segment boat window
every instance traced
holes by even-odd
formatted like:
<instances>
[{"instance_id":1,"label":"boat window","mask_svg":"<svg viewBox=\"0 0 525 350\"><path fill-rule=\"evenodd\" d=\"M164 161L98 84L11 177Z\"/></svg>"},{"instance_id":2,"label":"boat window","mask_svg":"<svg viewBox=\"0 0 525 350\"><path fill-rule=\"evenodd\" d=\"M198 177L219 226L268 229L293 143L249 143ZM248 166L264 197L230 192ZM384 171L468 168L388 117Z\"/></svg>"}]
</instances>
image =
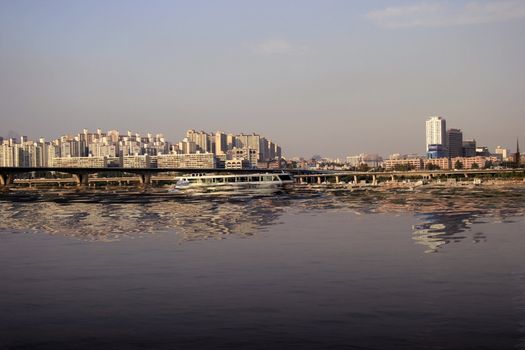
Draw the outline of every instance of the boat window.
<instances>
[{"instance_id":1,"label":"boat window","mask_svg":"<svg viewBox=\"0 0 525 350\"><path fill-rule=\"evenodd\" d=\"M240 176L239 178L239 182L247 182L248 180L247 176Z\"/></svg>"},{"instance_id":2,"label":"boat window","mask_svg":"<svg viewBox=\"0 0 525 350\"><path fill-rule=\"evenodd\" d=\"M227 182L232 183L236 182L235 181L235 177L228 177L227 180Z\"/></svg>"},{"instance_id":3,"label":"boat window","mask_svg":"<svg viewBox=\"0 0 525 350\"><path fill-rule=\"evenodd\" d=\"M278 175L281 180L284 181L288 181L292 180L291 176L288 174L282 174Z\"/></svg>"}]
</instances>

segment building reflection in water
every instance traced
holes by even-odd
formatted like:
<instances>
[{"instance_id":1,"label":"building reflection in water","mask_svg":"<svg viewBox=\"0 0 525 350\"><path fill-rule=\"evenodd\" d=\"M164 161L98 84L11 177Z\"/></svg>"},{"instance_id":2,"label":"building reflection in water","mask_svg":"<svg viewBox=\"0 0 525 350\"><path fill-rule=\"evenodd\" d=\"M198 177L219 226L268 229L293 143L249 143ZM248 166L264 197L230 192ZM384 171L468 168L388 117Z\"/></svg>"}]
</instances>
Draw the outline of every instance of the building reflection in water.
<instances>
[{"instance_id":1,"label":"building reflection in water","mask_svg":"<svg viewBox=\"0 0 525 350\"><path fill-rule=\"evenodd\" d=\"M0 228L20 231L43 232L77 237L86 240L113 241L128 237L134 237L173 230L185 241L215 238L222 238L227 235L250 236L275 223L284 207L281 198L276 206L277 199L273 197L249 199L206 199L192 200L159 198L154 196L137 200L130 201L128 196L117 197L108 202L106 198L86 202L76 195L66 198L61 197L59 201L48 198L30 202L7 200L0 202Z\"/></svg>"},{"instance_id":2,"label":"building reflection in water","mask_svg":"<svg viewBox=\"0 0 525 350\"><path fill-rule=\"evenodd\" d=\"M337 191L303 191L271 196L249 197L215 197L193 198L167 196L159 194L97 194L39 195L1 195L0 200L0 229L49 233L71 236L87 240L110 241L162 232L175 231L182 241L209 239L221 239L230 235L241 236L251 236L279 222L280 217L284 212L297 213L340 211L355 214L391 213L398 214L413 214L418 221L412 228L412 238L418 244L425 246L427 252L436 252L447 244L469 239L475 243L483 242L487 239L482 232L472 232L471 224L487 222L507 222L512 216L524 216L525 189L458 189L427 189L416 192L387 192L365 191L361 192Z\"/></svg>"}]
</instances>

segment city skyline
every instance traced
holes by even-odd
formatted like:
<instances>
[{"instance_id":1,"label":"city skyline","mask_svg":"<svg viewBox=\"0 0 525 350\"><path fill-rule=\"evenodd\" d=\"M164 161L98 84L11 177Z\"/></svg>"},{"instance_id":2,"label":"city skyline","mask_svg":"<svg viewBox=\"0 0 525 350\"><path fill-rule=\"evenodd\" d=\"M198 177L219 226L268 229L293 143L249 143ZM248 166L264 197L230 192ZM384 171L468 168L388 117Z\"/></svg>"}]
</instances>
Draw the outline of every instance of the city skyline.
<instances>
[{"instance_id":1,"label":"city skyline","mask_svg":"<svg viewBox=\"0 0 525 350\"><path fill-rule=\"evenodd\" d=\"M87 128L76 134L67 134L51 140L40 138L36 140L30 139L26 136L13 137L5 139L0 138L0 167L74 167L78 166L82 167L167 168L173 167L202 168L220 168L231 169L236 168L277 167L281 165L282 147L264 136L255 133L249 134L233 134L219 131L211 133L189 129L179 143L168 140L160 133L150 133L142 134L130 131L122 132L113 129L105 132L99 128L91 133Z\"/></svg>"},{"instance_id":2,"label":"city skyline","mask_svg":"<svg viewBox=\"0 0 525 350\"><path fill-rule=\"evenodd\" d=\"M47 142L55 141L65 137L69 137L73 138L82 132L95 133L101 132L105 134L114 132L124 136L125 134L144 137L160 137L171 145L179 145L187 139L189 132L198 133L204 133L213 139L212 143L219 142L217 136L218 132L224 136L244 136L255 135L260 136L260 134L253 131L249 132L244 131L235 133L218 130L213 132L195 129L189 129L185 132L174 138L166 137L166 133L162 131L154 132L150 131L140 132L135 130L114 128L108 129L96 128L92 130L84 128L49 138L41 136L37 137L29 137L27 133L20 133L13 131L9 131L8 136L0 135L0 145L3 140L15 139L18 143L23 136L30 141L38 142L40 140ZM429 138L434 137L429 135L429 122L434 120L439 121L443 128L444 133L439 132L439 137L443 138L442 144L446 146L445 151L448 152L449 132L451 131L459 133L463 138L463 133L461 129L446 127L446 119L439 116L429 116L426 122L425 133L426 145L423 145L420 149L402 153L397 151L398 147L394 145L388 149L385 153L375 152L364 150L354 152L350 151L340 156L335 156L328 154L320 154L320 152L315 152L311 155L301 154L290 154L283 149L282 154L283 158L290 160L299 158L308 159L319 156L323 158L332 160L339 159L343 161L346 158L357 155L378 155L385 158L394 155L418 155L424 157L429 156ZM499 148L504 149L510 152L514 152L515 143L519 138L512 140L500 140L503 142L496 142L494 146L489 146L481 140L478 140L477 146L491 150L496 154ZM473 142L475 156L476 141L476 137L464 138L463 147ZM215 152L215 149L204 150L197 147L198 151L222 154L220 151ZM263 139L273 143L272 136L264 136ZM283 140L278 146L286 144L286 140ZM448 156L460 156L459 152ZM467 156L473 156L473 154L467 154Z\"/></svg>"},{"instance_id":3,"label":"city skyline","mask_svg":"<svg viewBox=\"0 0 525 350\"><path fill-rule=\"evenodd\" d=\"M38 138L34 140L24 135L12 135L7 138L0 137L0 166L51 166L54 158L54 166L61 164L72 166L79 164L107 167L108 166L157 167L158 156L183 155L197 154L190 161L197 161L201 166L214 167L223 167L226 161L233 161L227 167L237 164L242 167L256 167L278 161L279 167L281 159L292 161L315 161L350 165L356 167L363 163L373 168L381 166L383 159L413 165L416 160L422 162L416 167L425 166L424 159L437 160L433 164L441 167L450 165L450 159L469 158L471 163L478 163L480 156L487 160L499 162L508 160L513 150L499 145L493 148L493 153L486 145L476 143L476 139L463 139L463 130L446 127L446 119L439 116L431 116L426 121L426 150L423 154L416 152L404 154L393 152L383 155L364 152L357 154L349 154L342 158L335 158L317 155L310 157L286 156L281 147L270 139L254 132L236 134L220 131L213 132L191 129L178 142L166 139L163 133L148 133L143 134L128 130L124 132L113 129L106 132L99 128L92 132L85 128L76 134L69 133L52 139ZM173 157L160 157L169 162L174 162ZM198 155L212 154L212 158L203 157ZM519 143L519 138L516 142L516 148ZM183 159L179 157L177 163Z\"/></svg>"},{"instance_id":4,"label":"city skyline","mask_svg":"<svg viewBox=\"0 0 525 350\"><path fill-rule=\"evenodd\" d=\"M299 5L288 2L256 1L198 2L158 1L151 3L115 1L85 2L52 1L44 3L19 1L0 3L0 29L4 34L0 39L0 115L3 137L11 130L35 138L42 136L49 138L83 128L109 130L123 125L137 131L162 130L171 140L187 129L255 131L281 141L289 156L309 156L316 154L337 157L364 152L387 154L390 150L402 153L420 152L425 143L421 123L431 114L454 120L454 128L470 131L464 138L476 138L492 149L498 145L512 148L517 137L523 139L525 107L525 71L521 68L525 57L525 3L518 1L435 2L347 1L304 1Z\"/></svg>"}]
</instances>

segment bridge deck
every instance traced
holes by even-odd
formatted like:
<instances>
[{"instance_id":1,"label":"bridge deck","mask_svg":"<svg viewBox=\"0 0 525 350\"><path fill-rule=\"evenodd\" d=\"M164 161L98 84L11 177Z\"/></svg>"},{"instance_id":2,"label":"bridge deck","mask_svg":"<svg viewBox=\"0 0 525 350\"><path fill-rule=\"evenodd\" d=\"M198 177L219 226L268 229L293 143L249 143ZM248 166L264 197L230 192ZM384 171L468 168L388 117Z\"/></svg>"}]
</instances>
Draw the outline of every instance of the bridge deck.
<instances>
[{"instance_id":1,"label":"bridge deck","mask_svg":"<svg viewBox=\"0 0 525 350\"><path fill-rule=\"evenodd\" d=\"M64 182L69 182L73 181L80 185L86 185L90 182L107 182L111 181L120 182L138 181L142 184L149 184L153 181L172 180L175 175L192 173L277 173L285 171L293 174L298 182L305 181L310 182L314 180L319 183L332 177L338 183L342 177L353 177L355 182L358 177L371 179L375 182L378 179L387 177L392 179L404 177L414 177L429 178L443 176L458 175L467 177L478 175L493 175L517 173L524 174L525 168L511 169L480 169L458 170L443 170L395 171L373 172L347 171L313 170L293 169L225 169L208 168L204 169L198 168L86 168L60 167L0 167L0 186L5 186L14 183L36 183L35 179L25 181L21 179L15 179L15 175L20 175L35 172L54 172L71 174L72 178L62 180L54 179L42 179L41 183ZM119 177L94 178L89 175L100 174L116 174L127 173L135 176ZM173 175L166 174L171 172Z\"/></svg>"}]
</instances>

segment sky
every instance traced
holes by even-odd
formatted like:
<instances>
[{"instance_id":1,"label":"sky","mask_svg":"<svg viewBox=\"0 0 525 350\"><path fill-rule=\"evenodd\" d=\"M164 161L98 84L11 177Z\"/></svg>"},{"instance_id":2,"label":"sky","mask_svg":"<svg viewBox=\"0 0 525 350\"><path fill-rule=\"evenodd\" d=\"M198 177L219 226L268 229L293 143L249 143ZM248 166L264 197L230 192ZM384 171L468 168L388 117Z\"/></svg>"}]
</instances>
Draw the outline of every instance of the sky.
<instances>
[{"instance_id":1,"label":"sky","mask_svg":"<svg viewBox=\"0 0 525 350\"><path fill-rule=\"evenodd\" d=\"M163 133L169 141L180 141L188 129L261 134L281 145L286 156L313 156L340 157L362 153L425 153L425 119L435 114L447 119L447 127L462 128L464 138L473 138L492 149L498 145L514 149L518 136L525 148L525 0L442 1L252 0L124 0L46 1L0 0L0 135L5 136L11 131L31 137L52 139L64 134L75 134L84 128L110 130Z\"/></svg>"}]
</instances>

